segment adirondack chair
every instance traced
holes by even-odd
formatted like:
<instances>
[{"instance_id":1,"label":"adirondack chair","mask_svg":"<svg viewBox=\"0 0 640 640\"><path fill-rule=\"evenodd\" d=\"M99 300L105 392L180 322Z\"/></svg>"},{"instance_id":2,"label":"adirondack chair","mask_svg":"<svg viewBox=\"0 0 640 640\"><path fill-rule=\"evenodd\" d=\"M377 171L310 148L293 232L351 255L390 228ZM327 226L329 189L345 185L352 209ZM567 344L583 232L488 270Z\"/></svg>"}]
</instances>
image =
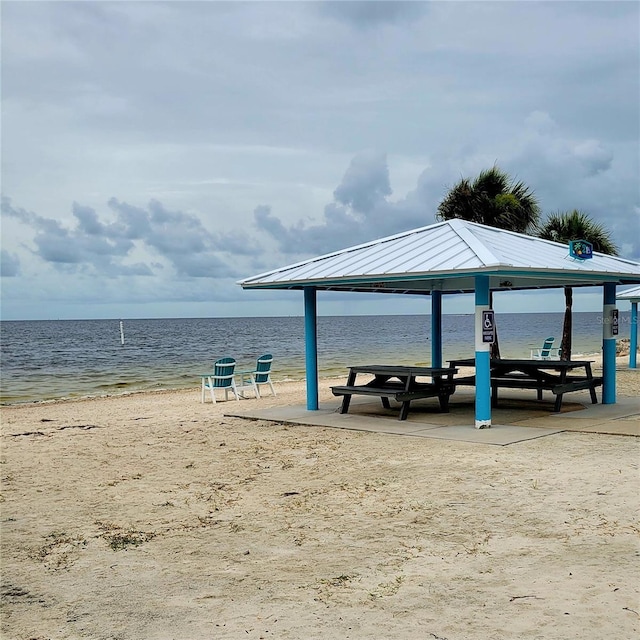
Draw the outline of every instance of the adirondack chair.
<instances>
[{"instance_id":1,"label":"adirondack chair","mask_svg":"<svg viewBox=\"0 0 640 640\"><path fill-rule=\"evenodd\" d=\"M257 398L261 397L259 389L259 385L268 384L274 397L277 395L272 384L270 377L271 366L273 361L273 357L270 353L258 357L255 370L241 372L241 389L252 388L255 392Z\"/></svg>"},{"instance_id":2,"label":"adirondack chair","mask_svg":"<svg viewBox=\"0 0 640 640\"><path fill-rule=\"evenodd\" d=\"M555 341L555 337L548 337L544 342L542 348L532 349L531 352L531 359L536 360L548 360L553 359L558 357L558 348L553 347Z\"/></svg>"},{"instance_id":3,"label":"adirondack chair","mask_svg":"<svg viewBox=\"0 0 640 640\"><path fill-rule=\"evenodd\" d=\"M215 390L217 389L224 390L225 394L225 400L228 400L230 390L235 396L236 400L240 400L235 382L234 374L236 363L235 359L228 357L218 359L214 364L213 371L201 376L201 403L205 402L206 391L209 390L213 404L216 403Z\"/></svg>"}]
</instances>

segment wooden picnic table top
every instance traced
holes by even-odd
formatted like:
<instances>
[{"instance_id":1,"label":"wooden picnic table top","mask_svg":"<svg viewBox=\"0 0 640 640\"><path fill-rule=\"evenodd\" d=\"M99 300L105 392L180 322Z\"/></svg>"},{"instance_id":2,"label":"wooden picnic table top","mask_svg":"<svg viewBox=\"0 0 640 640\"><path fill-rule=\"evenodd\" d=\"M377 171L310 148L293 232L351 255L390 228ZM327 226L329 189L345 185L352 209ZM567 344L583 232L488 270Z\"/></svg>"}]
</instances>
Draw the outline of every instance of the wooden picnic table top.
<instances>
[{"instance_id":1,"label":"wooden picnic table top","mask_svg":"<svg viewBox=\"0 0 640 640\"><path fill-rule=\"evenodd\" d=\"M375 364L371 365L356 365L348 367L352 373L369 373L375 375L385 375L395 377L439 376L450 375L457 372L456 367L427 367L415 366L393 365L380 365Z\"/></svg>"},{"instance_id":2,"label":"wooden picnic table top","mask_svg":"<svg viewBox=\"0 0 640 640\"><path fill-rule=\"evenodd\" d=\"M586 360L547 360L525 359L494 358L489 361L492 368L498 368L502 369L507 368L512 369L525 368L530 370L551 369L560 371L565 370L570 370L578 368L589 368L594 361ZM475 367L475 358L467 358L465 359L449 360L450 365L454 367L468 366Z\"/></svg>"}]
</instances>

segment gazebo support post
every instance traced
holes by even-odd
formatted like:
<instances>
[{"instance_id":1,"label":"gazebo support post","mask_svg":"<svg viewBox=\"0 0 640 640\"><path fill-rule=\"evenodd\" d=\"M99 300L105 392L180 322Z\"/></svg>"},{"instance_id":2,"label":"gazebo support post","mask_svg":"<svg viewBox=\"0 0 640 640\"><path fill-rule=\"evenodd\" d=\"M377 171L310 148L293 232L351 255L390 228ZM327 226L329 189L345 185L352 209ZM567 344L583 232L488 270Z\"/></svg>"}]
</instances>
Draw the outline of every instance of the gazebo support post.
<instances>
[{"instance_id":1,"label":"gazebo support post","mask_svg":"<svg viewBox=\"0 0 640 640\"><path fill-rule=\"evenodd\" d=\"M431 357L431 367L436 368L442 368L442 292L433 290L431 294L431 338L432 342Z\"/></svg>"},{"instance_id":2,"label":"gazebo support post","mask_svg":"<svg viewBox=\"0 0 640 640\"><path fill-rule=\"evenodd\" d=\"M318 410L318 373L317 350L317 293L315 287L304 287L304 306L305 318L304 322L305 330L305 357L306 379L307 405L307 410Z\"/></svg>"},{"instance_id":3,"label":"gazebo support post","mask_svg":"<svg viewBox=\"0 0 640 640\"><path fill-rule=\"evenodd\" d=\"M483 311L489 310L489 277L485 275L475 275L475 362L476 384L475 413L475 427L481 429L491 427L491 392L490 369L490 343L483 342L483 330L482 321Z\"/></svg>"},{"instance_id":4,"label":"gazebo support post","mask_svg":"<svg viewBox=\"0 0 640 640\"><path fill-rule=\"evenodd\" d=\"M605 283L603 287L603 378L602 404L615 404L616 400L616 337L613 333L613 312L615 308L616 300L616 283Z\"/></svg>"},{"instance_id":5,"label":"gazebo support post","mask_svg":"<svg viewBox=\"0 0 640 640\"><path fill-rule=\"evenodd\" d=\"M630 336L630 344L629 367L633 369L637 368L637 358L638 336L638 303L634 300L631 304L631 313Z\"/></svg>"}]
</instances>

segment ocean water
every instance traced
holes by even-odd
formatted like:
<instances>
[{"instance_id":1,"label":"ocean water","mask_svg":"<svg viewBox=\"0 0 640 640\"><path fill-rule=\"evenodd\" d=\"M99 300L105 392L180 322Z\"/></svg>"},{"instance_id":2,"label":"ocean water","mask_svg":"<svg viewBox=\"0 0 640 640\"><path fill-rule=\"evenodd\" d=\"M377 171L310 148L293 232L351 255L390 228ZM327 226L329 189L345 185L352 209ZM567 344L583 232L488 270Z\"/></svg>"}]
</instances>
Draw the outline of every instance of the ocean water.
<instances>
[{"instance_id":1,"label":"ocean water","mask_svg":"<svg viewBox=\"0 0 640 640\"><path fill-rule=\"evenodd\" d=\"M236 358L239 370L253 366L257 357L265 352L274 354L272 380L302 380L305 376L304 345L304 319L300 317L273 318L228 318L123 320L125 341L121 344L120 320L6 321L0 322L0 403L9 404L56 399L110 395L143 390L198 388L201 374L207 372L218 357L229 356ZM318 318L318 363L321 377L346 375L348 366L355 364L413 364L426 366L430 365L430 315L409 315L405 316L335 316ZM505 357L529 357L530 349L539 347L547 336L554 335L559 346L562 333L563 313L496 314L501 354ZM444 315L443 320L443 360L472 356L474 349L474 320L472 315ZM602 341L601 313L573 313L573 354L600 354ZM621 337L629 337L629 314L621 313Z\"/></svg>"}]
</instances>

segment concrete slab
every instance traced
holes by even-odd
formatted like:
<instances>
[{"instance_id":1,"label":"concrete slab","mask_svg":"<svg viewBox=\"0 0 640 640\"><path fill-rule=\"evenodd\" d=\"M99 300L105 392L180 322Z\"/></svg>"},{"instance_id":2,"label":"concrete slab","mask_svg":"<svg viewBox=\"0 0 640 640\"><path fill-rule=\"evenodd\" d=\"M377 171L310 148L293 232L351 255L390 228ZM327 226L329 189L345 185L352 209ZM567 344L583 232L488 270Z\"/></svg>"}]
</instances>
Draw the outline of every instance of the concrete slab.
<instances>
[{"instance_id":1,"label":"concrete slab","mask_svg":"<svg viewBox=\"0 0 640 640\"><path fill-rule=\"evenodd\" d=\"M622 397L617 399L615 404L600 404L592 405L588 399L584 406L588 414L589 419L596 420L599 418L606 420L616 419L624 417L631 417L640 418L640 398ZM584 418L583 413L564 413L551 416L555 418L572 419L580 419Z\"/></svg>"},{"instance_id":2,"label":"concrete slab","mask_svg":"<svg viewBox=\"0 0 640 640\"><path fill-rule=\"evenodd\" d=\"M636 436L640 436L640 398L621 398L613 405L591 404L588 392L582 399L585 404L575 401L563 403L563 413L553 414L553 398L539 402L534 398L523 397L513 389L501 396L500 405L492 411L493 426L489 429L474 429L474 397L472 393L455 395L452 399L450 413L441 413L437 407L427 401L413 403L407 421L398 421L398 409L385 410L377 400L354 397L348 414L339 414L340 400L320 404L319 411L308 411L304 406L285 406L261 408L258 400L253 406L227 410L226 416L257 420L269 420L280 423L335 428L418 437L422 437L471 442L502 446L568 431Z\"/></svg>"},{"instance_id":3,"label":"concrete slab","mask_svg":"<svg viewBox=\"0 0 640 640\"><path fill-rule=\"evenodd\" d=\"M617 420L606 423L602 423L597 425L584 426L581 428L565 428L564 431L578 431L590 433L597 433L615 435L620 435L640 437L640 420L628 421L630 420Z\"/></svg>"},{"instance_id":4,"label":"concrete slab","mask_svg":"<svg viewBox=\"0 0 640 640\"><path fill-rule=\"evenodd\" d=\"M472 442L502 446L558 433L563 429L534 429L512 425L493 425L491 429L476 429L473 425L473 420L463 425L446 425L410 420L400 421L395 417L355 413L339 414L339 406L325 406L320 407L318 411L308 411L302 407L274 407L262 409L241 409L225 412L225 416L257 420L268 420L280 423L335 428L407 436Z\"/></svg>"},{"instance_id":5,"label":"concrete slab","mask_svg":"<svg viewBox=\"0 0 640 640\"><path fill-rule=\"evenodd\" d=\"M498 425L494 423L490 429L476 429L473 424L443 427L436 429L432 429L425 433L417 432L410 435L449 440L469 442L503 446L547 436L562 432L562 429L537 428L533 429L516 425Z\"/></svg>"}]
</instances>

